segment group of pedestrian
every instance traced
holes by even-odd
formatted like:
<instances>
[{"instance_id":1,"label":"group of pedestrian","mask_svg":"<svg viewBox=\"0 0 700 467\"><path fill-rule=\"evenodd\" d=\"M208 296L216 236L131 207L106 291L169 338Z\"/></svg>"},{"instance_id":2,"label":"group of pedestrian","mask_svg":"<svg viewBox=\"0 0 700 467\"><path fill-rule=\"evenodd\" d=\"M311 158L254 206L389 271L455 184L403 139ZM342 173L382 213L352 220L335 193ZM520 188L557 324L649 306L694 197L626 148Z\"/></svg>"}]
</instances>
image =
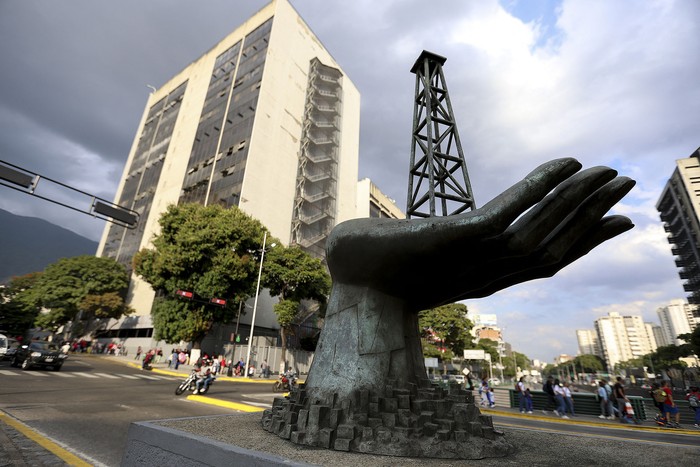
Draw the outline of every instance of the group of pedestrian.
<instances>
[{"instance_id":1,"label":"group of pedestrian","mask_svg":"<svg viewBox=\"0 0 700 467\"><path fill-rule=\"evenodd\" d=\"M549 376L543 385L543 391L547 398L544 409L541 411L546 415L550 409L556 416L566 419L570 418L567 414L575 416L573 396L569 382L559 380ZM523 376L520 381L524 380Z\"/></svg>"}]
</instances>

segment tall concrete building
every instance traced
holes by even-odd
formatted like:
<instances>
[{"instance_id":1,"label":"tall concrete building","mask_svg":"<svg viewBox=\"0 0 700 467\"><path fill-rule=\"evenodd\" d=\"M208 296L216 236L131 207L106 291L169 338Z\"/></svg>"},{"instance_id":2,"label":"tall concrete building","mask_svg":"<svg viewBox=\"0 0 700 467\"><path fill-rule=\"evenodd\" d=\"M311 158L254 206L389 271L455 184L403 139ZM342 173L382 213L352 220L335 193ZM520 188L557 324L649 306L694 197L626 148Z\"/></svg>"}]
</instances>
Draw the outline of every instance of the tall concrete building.
<instances>
[{"instance_id":1,"label":"tall concrete building","mask_svg":"<svg viewBox=\"0 0 700 467\"><path fill-rule=\"evenodd\" d=\"M680 345L686 342L677 338L679 334L691 333L698 324L693 312L695 307L685 302L684 299L672 300L669 305L657 309L657 314L659 318L664 339L667 345Z\"/></svg>"},{"instance_id":2,"label":"tall concrete building","mask_svg":"<svg viewBox=\"0 0 700 467\"><path fill-rule=\"evenodd\" d=\"M227 207L236 206L259 220L283 243L299 245L317 257L323 257L326 238L333 226L344 220L357 217L356 196L358 172L360 95L353 83L287 0L274 0L152 93L147 103L117 191L116 202L140 213L140 222L136 229L130 230L112 224L105 228L97 255L113 258L129 267L136 251L148 246L159 228L158 219L169 205L194 202L206 205L217 203ZM138 277L133 277L127 302L138 312L129 318L130 326L143 329L149 328L154 291Z\"/></svg>"},{"instance_id":3,"label":"tall concrete building","mask_svg":"<svg viewBox=\"0 0 700 467\"><path fill-rule=\"evenodd\" d=\"M677 166L662 192L656 206L664 225L665 230L669 233L668 240L672 246L671 251L676 258L675 262L679 270L679 276L684 281L683 286L685 291L689 293L688 300L691 305L700 305L700 223L698 213L700 209L700 147L687 158L675 161Z\"/></svg>"},{"instance_id":4,"label":"tall concrete building","mask_svg":"<svg viewBox=\"0 0 700 467\"><path fill-rule=\"evenodd\" d=\"M386 195L369 179L365 178L358 182L357 193L357 217L362 218L386 218L403 219L406 217L404 212L396 205L395 201Z\"/></svg>"},{"instance_id":5,"label":"tall concrete building","mask_svg":"<svg viewBox=\"0 0 700 467\"><path fill-rule=\"evenodd\" d=\"M652 352L653 342L653 336L649 336L646 325L641 316L622 316L616 312L610 312L607 317L598 318L594 324L602 356L611 371L618 363L641 357Z\"/></svg>"},{"instance_id":6,"label":"tall concrete building","mask_svg":"<svg viewBox=\"0 0 700 467\"><path fill-rule=\"evenodd\" d=\"M579 353L582 355L587 355L587 354L599 356L602 358L602 353L600 349L597 333L593 330L585 329L587 330L577 330L576 332L579 349Z\"/></svg>"}]
</instances>

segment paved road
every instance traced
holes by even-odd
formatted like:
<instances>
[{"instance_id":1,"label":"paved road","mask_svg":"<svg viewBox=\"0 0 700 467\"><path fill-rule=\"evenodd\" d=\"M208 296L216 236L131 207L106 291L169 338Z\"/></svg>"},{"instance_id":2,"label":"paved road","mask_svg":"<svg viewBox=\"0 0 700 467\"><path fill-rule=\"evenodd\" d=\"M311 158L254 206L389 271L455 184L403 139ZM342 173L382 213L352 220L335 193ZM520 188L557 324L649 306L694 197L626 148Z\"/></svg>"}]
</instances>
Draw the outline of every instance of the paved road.
<instances>
[{"instance_id":1,"label":"paved road","mask_svg":"<svg viewBox=\"0 0 700 467\"><path fill-rule=\"evenodd\" d=\"M175 396L174 391L182 376L157 374L126 365L129 361L116 362L106 358L90 356L70 356L60 372L41 370L24 371L10 367L8 362L0 362L0 411L74 453L94 465L118 465L122 457L129 425L136 421L202 416L231 413L232 409L194 402L185 396ZM267 401L271 400L271 385L217 383L212 389L212 395L216 391L228 400L246 400L250 403L263 404L264 398L259 392L270 392ZM7 420L0 419L5 436L0 447L10 453L11 439L19 439L15 428L7 426ZM24 461L28 465L37 465L32 459ZM22 453L25 449L16 449L13 454Z\"/></svg>"},{"instance_id":2,"label":"paved road","mask_svg":"<svg viewBox=\"0 0 700 467\"><path fill-rule=\"evenodd\" d=\"M7 362L0 363L0 448L0 467L7 465L64 465L65 455L75 455L93 465L119 465L125 444L129 424L136 421L191 417L229 413L233 410L257 411L268 407L275 395L271 390L274 379L249 382L245 379L221 377L206 397L174 395L176 385L189 374L190 368L185 367L176 372L159 363L152 372L143 372L132 359L82 355L70 356L61 372L35 370L27 372L10 367ZM570 433L578 436L605 439L625 439L638 443L700 447L700 431L670 431L656 428L634 429L615 423L584 416L567 421L541 414L521 415L516 410L498 407L496 411L484 411L494 416L495 424L507 431L524 430L554 433ZM52 453L48 451L53 442L66 452ZM22 422L17 428L10 426L12 422ZM48 440L49 444L43 445L41 440Z\"/></svg>"}]
</instances>

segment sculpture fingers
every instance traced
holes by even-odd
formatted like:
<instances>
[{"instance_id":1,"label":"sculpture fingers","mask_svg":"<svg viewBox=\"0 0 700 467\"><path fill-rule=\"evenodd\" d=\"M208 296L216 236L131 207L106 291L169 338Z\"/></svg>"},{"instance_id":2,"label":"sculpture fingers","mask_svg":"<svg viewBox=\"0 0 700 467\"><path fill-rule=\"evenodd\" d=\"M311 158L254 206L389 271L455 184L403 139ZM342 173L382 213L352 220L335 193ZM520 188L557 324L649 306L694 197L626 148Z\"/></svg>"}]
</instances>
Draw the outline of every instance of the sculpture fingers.
<instances>
[{"instance_id":1,"label":"sculpture fingers","mask_svg":"<svg viewBox=\"0 0 700 467\"><path fill-rule=\"evenodd\" d=\"M471 213L485 217L484 232L487 236L497 235L505 231L520 215L539 202L551 191L581 169L581 164L574 158L563 158L554 160L541 165L531 172L522 180L506 190L481 208Z\"/></svg>"},{"instance_id":2,"label":"sculpture fingers","mask_svg":"<svg viewBox=\"0 0 700 467\"><path fill-rule=\"evenodd\" d=\"M577 243L571 247L565 256L555 263L547 263L543 261L539 266L526 267L516 272L504 276L476 290L472 290L467 294L463 294L453 300L461 300L469 298L482 298L514 285L531 280L551 277L568 265L576 261L601 244L633 228L634 224L626 216L615 216L602 218L595 227ZM451 303L448 299L445 303Z\"/></svg>"},{"instance_id":3,"label":"sculpture fingers","mask_svg":"<svg viewBox=\"0 0 700 467\"><path fill-rule=\"evenodd\" d=\"M604 216L606 212L626 195L634 186L637 182L627 177L617 177L593 193L547 237L543 241L541 246L551 258L552 263L557 261L564 257L571 246Z\"/></svg>"},{"instance_id":4,"label":"sculpture fingers","mask_svg":"<svg viewBox=\"0 0 700 467\"><path fill-rule=\"evenodd\" d=\"M552 192L515 222L505 232L507 248L515 254L526 254L532 251L573 211L590 195L616 177L618 171L605 167L593 167L575 174L563 182Z\"/></svg>"}]
</instances>

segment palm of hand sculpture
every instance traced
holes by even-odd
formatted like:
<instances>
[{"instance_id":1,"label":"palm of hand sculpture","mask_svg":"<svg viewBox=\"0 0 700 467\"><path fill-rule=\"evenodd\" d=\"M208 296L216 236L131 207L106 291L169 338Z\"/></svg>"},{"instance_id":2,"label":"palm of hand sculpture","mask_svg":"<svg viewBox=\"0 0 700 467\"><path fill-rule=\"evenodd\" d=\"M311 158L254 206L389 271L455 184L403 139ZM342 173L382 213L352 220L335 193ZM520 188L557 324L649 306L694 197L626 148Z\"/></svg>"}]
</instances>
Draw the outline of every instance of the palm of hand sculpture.
<instances>
[{"instance_id":1,"label":"palm of hand sculpture","mask_svg":"<svg viewBox=\"0 0 700 467\"><path fill-rule=\"evenodd\" d=\"M327 244L329 266L335 286L343 284L370 288L391 296L409 299L411 310L416 311L463 299L483 297L509 286L537 278L550 277L600 244L632 228L632 222L624 216L604 216L635 184L634 180L617 176L617 172L607 167L596 167L579 172L581 164L571 157L552 161L544 164L480 209L459 215L407 220L383 219L358 219L345 222L335 228Z\"/></svg>"}]
</instances>

